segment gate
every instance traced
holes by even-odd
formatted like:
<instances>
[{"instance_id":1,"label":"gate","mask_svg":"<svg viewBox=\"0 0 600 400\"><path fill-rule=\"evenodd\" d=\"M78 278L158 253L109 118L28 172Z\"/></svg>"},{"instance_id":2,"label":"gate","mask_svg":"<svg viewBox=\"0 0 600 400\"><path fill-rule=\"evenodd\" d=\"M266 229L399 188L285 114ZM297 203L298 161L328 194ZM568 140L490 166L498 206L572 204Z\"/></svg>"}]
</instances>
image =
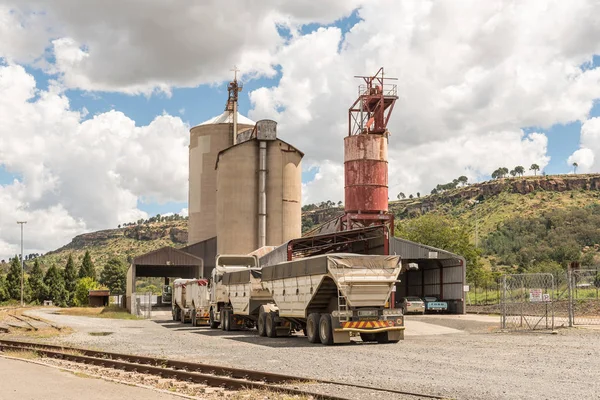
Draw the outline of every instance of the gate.
<instances>
[{"instance_id":1,"label":"gate","mask_svg":"<svg viewBox=\"0 0 600 400\"><path fill-rule=\"evenodd\" d=\"M145 293L134 293L133 295L134 299L133 303L134 307L134 311L133 314L140 317L147 319L151 319L152 311L152 292L147 292Z\"/></svg>"},{"instance_id":2,"label":"gate","mask_svg":"<svg viewBox=\"0 0 600 400\"><path fill-rule=\"evenodd\" d=\"M572 320L572 325L600 325L600 269L585 269L583 270L573 270L569 271L569 276L571 296L571 305L570 312Z\"/></svg>"},{"instance_id":3,"label":"gate","mask_svg":"<svg viewBox=\"0 0 600 400\"><path fill-rule=\"evenodd\" d=\"M555 295L554 278L552 274L540 273L535 274L518 274L504 275L502 279L502 294L501 301L502 319L501 323L502 329L509 330L529 330L554 329L554 309L553 296Z\"/></svg>"}]
</instances>

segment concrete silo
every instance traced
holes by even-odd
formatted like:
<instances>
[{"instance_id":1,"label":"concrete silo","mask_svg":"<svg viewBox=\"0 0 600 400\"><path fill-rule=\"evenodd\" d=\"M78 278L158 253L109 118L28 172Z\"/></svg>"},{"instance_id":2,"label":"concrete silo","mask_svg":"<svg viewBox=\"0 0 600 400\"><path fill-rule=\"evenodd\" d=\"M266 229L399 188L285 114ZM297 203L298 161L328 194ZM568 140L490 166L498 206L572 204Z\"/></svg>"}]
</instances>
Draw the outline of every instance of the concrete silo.
<instances>
[{"instance_id":1,"label":"concrete silo","mask_svg":"<svg viewBox=\"0 0 600 400\"><path fill-rule=\"evenodd\" d=\"M249 253L264 246L276 246L301 235L301 161L304 154L289 144L276 138L276 122L267 120L258 121L252 133L245 141L220 152L217 161L217 250L218 254L237 253Z\"/></svg>"},{"instance_id":2,"label":"concrete silo","mask_svg":"<svg viewBox=\"0 0 600 400\"><path fill-rule=\"evenodd\" d=\"M220 115L192 128L190 132L189 159L189 187L188 210L189 214L188 227L188 244L192 244L217 236L216 226L217 202L216 196L217 180L215 166L218 153L236 143L238 136L243 135L244 131L251 130L254 126L254 122L237 113L237 94L242 89L235 79L229 85L229 96L225 112Z\"/></svg>"}]
</instances>

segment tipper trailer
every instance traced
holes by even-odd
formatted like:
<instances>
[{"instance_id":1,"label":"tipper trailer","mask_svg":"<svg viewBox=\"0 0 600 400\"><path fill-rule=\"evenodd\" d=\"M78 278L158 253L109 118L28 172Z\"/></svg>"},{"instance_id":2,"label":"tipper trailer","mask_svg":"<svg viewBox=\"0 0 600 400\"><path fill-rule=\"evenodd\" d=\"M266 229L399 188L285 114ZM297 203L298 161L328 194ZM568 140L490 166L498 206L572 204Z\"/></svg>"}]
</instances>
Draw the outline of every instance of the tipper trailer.
<instances>
[{"instance_id":1,"label":"tipper trailer","mask_svg":"<svg viewBox=\"0 0 600 400\"><path fill-rule=\"evenodd\" d=\"M259 312L258 329L261 335L272 337L278 336L282 326L293 328L302 328L310 342L328 345L339 343L349 343L351 335L360 335L363 341L376 341L380 343L394 343L404 338L404 318L401 309L386 308L392 289L402 271L402 266L399 256L345 254L341 253L310 257L263 267L261 281L273 296L273 303L262 305Z\"/></svg>"},{"instance_id":2,"label":"tipper trailer","mask_svg":"<svg viewBox=\"0 0 600 400\"><path fill-rule=\"evenodd\" d=\"M253 328L258 320L260 307L273 301L272 297L268 291L261 282L260 277L261 273L258 258L254 255L219 255L216 259L216 266L213 272L211 283L210 325L214 330L220 326L222 330L228 331L243 328Z\"/></svg>"},{"instance_id":3,"label":"tipper trailer","mask_svg":"<svg viewBox=\"0 0 600 400\"><path fill-rule=\"evenodd\" d=\"M172 310L172 316L174 321L180 320L183 323L191 319L191 305L187 299L187 283L194 279L177 279L173 281Z\"/></svg>"},{"instance_id":4,"label":"tipper trailer","mask_svg":"<svg viewBox=\"0 0 600 400\"><path fill-rule=\"evenodd\" d=\"M210 296L210 292L208 286L209 281L206 279L191 279L185 285L186 303L190 308L190 317L192 326L197 326L201 324L209 324Z\"/></svg>"}]
</instances>

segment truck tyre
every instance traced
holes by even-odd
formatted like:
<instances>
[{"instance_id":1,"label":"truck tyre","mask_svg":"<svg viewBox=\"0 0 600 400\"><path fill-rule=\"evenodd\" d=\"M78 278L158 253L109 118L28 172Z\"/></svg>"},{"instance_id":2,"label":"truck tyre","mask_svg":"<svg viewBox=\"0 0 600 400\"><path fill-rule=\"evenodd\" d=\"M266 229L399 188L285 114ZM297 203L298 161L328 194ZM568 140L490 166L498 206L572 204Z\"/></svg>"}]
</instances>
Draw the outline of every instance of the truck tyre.
<instances>
[{"instance_id":1,"label":"truck tyre","mask_svg":"<svg viewBox=\"0 0 600 400\"><path fill-rule=\"evenodd\" d=\"M212 329L217 329L219 326L219 322L217 321L215 321L214 315L214 311L211 307L209 315L210 327Z\"/></svg>"},{"instance_id":2,"label":"truck tyre","mask_svg":"<svg viewBox=\"0 0 600 400\"><path fill-rule=\"evenodd\" d=\"M172 310L172 320L177 322L178 318L176 311L176 307L173 307Z\"/></svg>"},{"instance_id":3,"label":"truck tyre","mask_svg":"<svg viewBox=\"0 0 600 400\"><path fill-rule=\"evenodd\" d=\"M184 310L180 310L180 317L181 323L184 323L184 325L186 321L185 318L185 312Z\"/></svg>"},{"instance_id":4,"label":"truck tyre","mask_svg":"<svg viewBox=\"0 0 600 400\"><path fill-rule=\"evenodd\" d=\"M376 341L380 344L394 343L398 343L399 340L390 340L388 337L388 333L386 332L381 332L376 334L375 335Z\"/></svg>"},{"instance_id":5,"label":"truck tyre","mask_svg":"<svg viewBox=\"0 0 600 400\"><path fill-rule=\"evenodd\" d=\"M225 318L222 322L225 326L225 331L230 331L231 329L231 310L225 310Z\"/></svg>"},{"instance_id":6,"label":"truck tyre","mask_svg":"<svg viewBox=\"0 0 600 400\"><path fill-rule=\"evenodd\" d=\"M220 312L221 328L224 332L226 330L226 326L225 321L226 314L225 310L221 310Z\"/></svg>"},{"instance_id":7,"label":"truck tyre","mask_svg":"<svg viewBox=\"0 0 600 400\"><path fill-rule=\"evenodd\" d=\"M194 308L191 313L191 322L192 326L196 327L197 325L197 320L196 309Z\"/></svg>"},{"instance_id":8,"label":"truck tyre","mask_svg":"<svg viewBox=\"0 0 600 400\"><path fill-rule=\"evenodd\" d=\"M331 314L324 314L320 316L319 325L319 336L322 344L327 345L333 345L333 334L332 321Z\"/></svg>"},{"instance_id":9,"label":"truck tyre","mask_svg":"<svg viewBox=\"0 0 600 400\"><path fill-rule=\"evenodd\" d=\"M262 312L260 312L257 323L257 328L259 336L265 337L266 336L266 325L265 327L266 321L266 313Z\"/></svg>"},{"instance_id":10,"label":"truck tyre","mask_svg":"<svg viewBox=\"0 0 600 400\"><path fill-rule=\"evenodd\" d=\"M320 314L316 313L310 313L307 320L306 331L306 335L310 343L319 343L320 341L319 332L319 328Z\"/></svg>"},{"instance_id":11,"label":"truck tyre","mask_svg":"<svg viewBox=\"0 0 600 400\"><path fill-rule=\"evenodd\" d=\"M377 340L376 338L376 334L372 333L360 333L361 340L364 342L373 342Z\"/></svg>"},{"instance_id":12,"label":"truck tyre","mask_svg":"<svg viewBox=\"0 0 600 400\"><path fill-rule=\"evenodd\" d=\"M275 319L275 315L273 312L269 312L266 316L265 327L266 335L271 338L273 338L277 337L277 329Z\"/></svg>"}]
</instances>

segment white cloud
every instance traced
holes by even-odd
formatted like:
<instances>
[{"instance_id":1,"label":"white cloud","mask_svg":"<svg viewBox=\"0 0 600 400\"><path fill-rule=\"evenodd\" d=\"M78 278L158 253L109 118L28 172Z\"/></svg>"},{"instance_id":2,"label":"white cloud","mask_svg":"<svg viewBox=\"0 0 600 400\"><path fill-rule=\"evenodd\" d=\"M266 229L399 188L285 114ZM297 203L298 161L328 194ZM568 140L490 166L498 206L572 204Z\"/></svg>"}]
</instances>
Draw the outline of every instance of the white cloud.
<instances>
[{"instance_id":1,"label":"white cloud","mask_svg":"<svg viewBox=\"0 0 600 400\"><path fill-rule=\"evenodd\" d=\"M596 117L588 120L583 123L581 128L580 143L581 148L576 151L568 158L567 162L570 167L574 163L578 164L577 171L582 173L591 172L596 172L600 170L600 118Z\"/></svg>"},{"instance_id":2,"label":"white cloud","mask_svg":"<svg viewBox=\"0 0 600 400\"><path fill-rule=\"evenodd\" d=\"M190 86L221 81L230 77L229 69L235 64L247 75L273 75L273 53L285 43L278 31L278 23L293 27L306 22L331 22L352 12L359 2L338 0L317 3L307 0L291 2L280 0L245 2L230 0L183 1L165 2L161 0L133 1L87 1L55 0L51 2L40 0L4 0L5 5L0 7L0 36L9 46L0 45L0 56L18 61L30 61L43 56L47 46L53 54L56 62L38 62L58 74L67 87L88 90L118 91L149 94L156 90L164 91L173 86Z\"/></svg>"},{"instance_id":3,"label":"white cloud","mask_svg":"<svg viewBox=\"0 0 600 400\"><path fill-rule=\"evenodd\" d=\"M0 66L0 115L0 163L10 172L22 178L8 185L0 186L0 241L1 257L9 257L18 241L17 219L27 220L27 249L46 251L67 243L74 235L83 231L114 227L121 223L148 217L145 213L137 208L138 201L167 202L183 202L187 200L187 162L188 126L179 118L164 114L157 117L147 126L136 126L135 122L120 112L109 111L82 122L82 113L70 110L68 98L54 85L47 91L35 90L35 80L19 65Z\"/></svg>"},{"instance_id":4,"label":"white cloud","mask_svg":"<svg viewBox=\"0 0 600 400\"><path fill-rule=\"evenodd\" d=\"M340 189L333 186L323 187L326 171L343 162L343 136L347 134L347 109L357 96L358 81L353 76L374 73L382 65L387 75L397 77L399 98L390 121L390 178L391 194L398 191L427 193L438 183L444 183L466 173L471 180L488 175L499 166L513 167L522 164L526 169L533 161L543 167L548 163L547 140L543 133L524 136L522 128L532 126L546 128L555 124L586 119L595 99L600 98L600 68L592 68L590 62L594 54L600 54L600 3L588 1L559 2L465 1L460 2L414 1L391 2L382 0L365 2L359 12L360 21L343 37L338 28L321 29L309 35L294 37L275 57L281 65L282 77L278 86L256 90L250 94L253 119L274 116L278 119L281 135L306 153L305 162L320 164L324 159L329 164L322 172L320 191L309 197L313 201L325 200Z\"/></svg>"}]
</instances>

